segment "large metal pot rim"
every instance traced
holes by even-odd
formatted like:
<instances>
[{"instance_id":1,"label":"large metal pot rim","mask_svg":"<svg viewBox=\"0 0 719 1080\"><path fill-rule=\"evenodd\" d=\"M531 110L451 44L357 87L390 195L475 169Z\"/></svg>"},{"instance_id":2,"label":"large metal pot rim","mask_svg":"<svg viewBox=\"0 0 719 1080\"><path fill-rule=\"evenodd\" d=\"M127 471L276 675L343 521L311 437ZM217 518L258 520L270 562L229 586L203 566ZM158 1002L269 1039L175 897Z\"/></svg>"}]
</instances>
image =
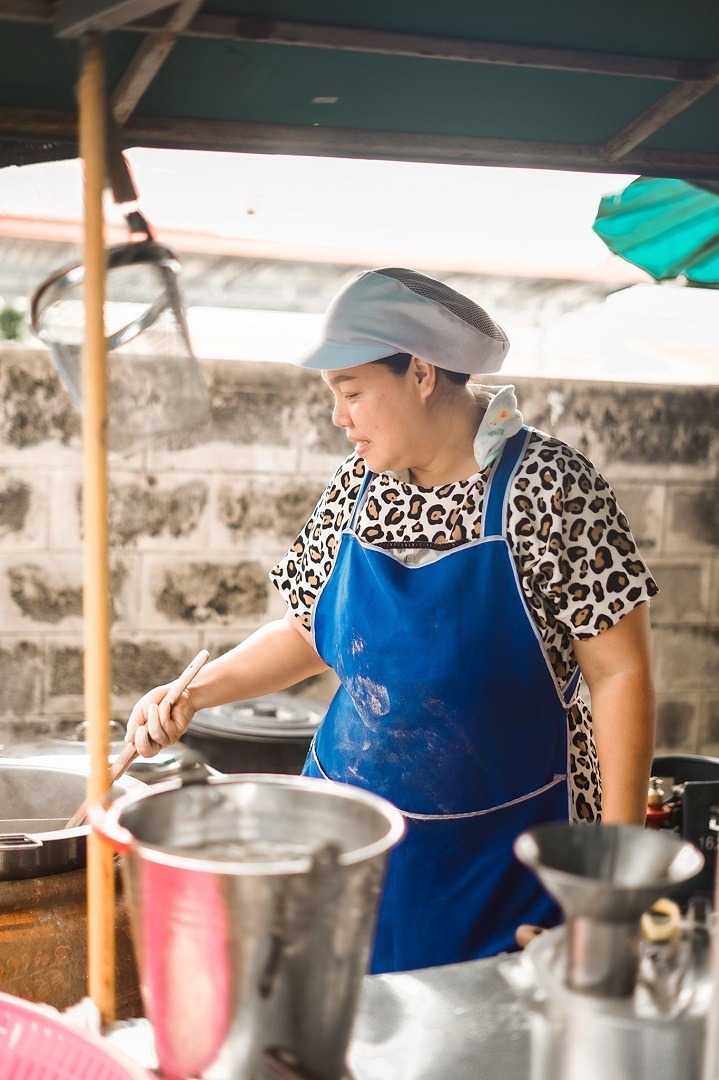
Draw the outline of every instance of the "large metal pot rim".
<instances>
[{"instance_id":1,"label":"large metal pot rim","mask_svg":"<svg viewBox=\"0 0 719 1080\"><path fill-rule=\"evenodd\" d=\"M6 767L35 771L42 775L55 772L78 774L87 777L90 770L89 759L64 754L57 757L38 755L38 757L16 758L0 758L0 769ZM72 829L62 829L43 832L33 832L29 835L43 841L90 835L91 827L89 823ZM116 782L116 786L130 789L120 797L124 798L138 792L143 792L148 785L141 780L125 775ZM0 833L0 850L2 846Z\"/></svg>"},{"instance_id":2,"label":"large metal pot rim","mask_svg":"<svg viewBox=\"0 0 719 1080\"><path fill-rule=\"evenodd\" d=\"M303 874L310 869L312 859L272 862L211 860L176 854L156 845L138 840L120 821L123 812L139 802L201 783L211 786L257 784L261 786L274 785L321 792L346 801L361 802L379 812L387 822L387 831L379 840L351 851L339 853L338 862L341 866L350 866L369 860L390 850L404 835L406 824L401 812L386 799L357 787L314 778L262 773L250 773L240 775L210 777L184 786L181 779L156 785L138 794L129 794L117 799L107 810L97 805L90 807L90 819L94 828L120 852L140 852L143 859L180 869L232 876L269 876Z\"/></svg>"},{"instance_id":3,"label":"large metal pot rim","mask_svg":"<svg viewBox=\"0 0 719 1080\"><path fill-rule=\"evenodd\" d=\"M37 878L84 868L86 838L90 832L90 825L83 825L73 829L59 829L47 831L36 831L28 830L22 834L26 842L3 843L0 833L0 882ZM48 758L0 758L0 772L3 768L33 774L30 780L54 774L88 776L89 762L76 757L59 756ZM145 790L147 784L129 777L123 777L115 785L129 794ZM68 818L76 807L68 809Z\"/></svg>"}]
</instances>

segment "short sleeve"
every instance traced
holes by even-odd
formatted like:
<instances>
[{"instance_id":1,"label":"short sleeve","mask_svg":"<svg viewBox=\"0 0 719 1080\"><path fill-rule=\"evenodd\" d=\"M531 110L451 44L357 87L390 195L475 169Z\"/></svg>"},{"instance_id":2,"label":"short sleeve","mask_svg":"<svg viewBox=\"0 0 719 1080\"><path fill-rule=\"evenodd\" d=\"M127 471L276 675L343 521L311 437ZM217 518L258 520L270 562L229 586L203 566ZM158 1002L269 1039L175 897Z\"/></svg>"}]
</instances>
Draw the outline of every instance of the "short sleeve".
<instances>
[{"instance_id":1,"label":"short sleeve","mask_svg":"<svg viewBox=\"0 0 719 1080\"><path fill-rule=\"evenodd\" d=\"M365 472L364 461L353 453L339 466L304 527L286 554L269 572L270 579L285 600L289 609L299 618L306 629L310 629L312 608L319 593L331 573L343 530L351 518Z\"/></svg>"},{"instance_id":2,"label":"short sleeve","mask_svg":"<svg viewBox=\"0 0 719 1080\"><path fill-rule=\"evenodd\" d=\"M562 443L545 436L543 442L530 449L531 460L526 463L524 493L520 496L525 512L524 520L516 523L523 549L521 561L531 578L533 592L539 596L552 621L559 623L571 638L590 638L615 624L626 614L658 593L658 587L639 553L628 523L609 484L583 455Z\"/></svg>"}]
</instances>

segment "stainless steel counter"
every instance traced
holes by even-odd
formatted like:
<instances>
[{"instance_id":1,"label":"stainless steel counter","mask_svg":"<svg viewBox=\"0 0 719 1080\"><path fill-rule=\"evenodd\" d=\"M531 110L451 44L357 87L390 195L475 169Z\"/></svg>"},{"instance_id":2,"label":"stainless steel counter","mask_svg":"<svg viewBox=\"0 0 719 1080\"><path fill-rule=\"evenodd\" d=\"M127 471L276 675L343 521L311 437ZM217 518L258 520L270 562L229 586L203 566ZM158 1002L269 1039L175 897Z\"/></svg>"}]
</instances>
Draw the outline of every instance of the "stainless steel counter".
<instances>
[{"instance_id":1,"label":"stainless steel counter","mask_svg":"<svg viewBox=\"0 0 719 1080\"><path fill-rule=\"evenodd\" d=\"M409 973L365 977L349 1058L353 1080L474 1080L481 1076L491 1076L493 1080L526 1080L529 1076L529 1035L527 1010L509 988L497 969L505 956ZM157 1066L149 1023L145 1020L115 1025L107 1038L139 1063L153 1069Z\"/></svg>"},{"instance_id":2,"label":"stainless steel counter","mask_svg":"<svg viewBox=\"0 0 719 1080\"><path fill-rule=\"evenodd\" d=\"M350 1063L357 1080L474 1080L478 1077L491 1076L493 1080L525 1080L529 1075L528 1010L517 999L498 972L502 957L413 972L366 977L350 1052Z\"/></svg>"}]
</instances>

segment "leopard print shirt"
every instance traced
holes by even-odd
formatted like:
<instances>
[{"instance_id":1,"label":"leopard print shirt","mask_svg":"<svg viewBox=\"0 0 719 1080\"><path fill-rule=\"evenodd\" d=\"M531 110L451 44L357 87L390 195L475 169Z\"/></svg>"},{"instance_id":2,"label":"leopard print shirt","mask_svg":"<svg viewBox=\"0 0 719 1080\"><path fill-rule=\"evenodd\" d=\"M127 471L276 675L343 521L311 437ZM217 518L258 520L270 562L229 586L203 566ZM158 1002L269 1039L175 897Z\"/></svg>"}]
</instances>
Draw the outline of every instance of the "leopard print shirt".
<instances>
[{"instance_id":1,"label":"leopard print shirt","mask_svg":"<svg viewBox=\"0 0 719 1080\"><path fill-rule=\"evenodd\" d=\"M546 646L557 681L565 689L574 670L572 640L590 638L619 621L620 617L658 593L658 588L638 552L628 524L608 484L582 454L556 439L533 429L525 456L514 478L508 502L507 535L525 602ZM382 472L372 478L354 528L361 541L390 551L407 562L419 562L437 552L459 547L480 536L485 489L491 472L490 466L470 478L435 488L423 488ZM331 572L343 530L350 522L366 469L363 460L352 453L339 467L306 525L284 558L270 572L270 578L304 626L310 630L311 611L319 591ZM581 697L568 713L572 801L575 820L594 821L601 816L601 783L589 709Z\"/></svg>"}]
</instances>

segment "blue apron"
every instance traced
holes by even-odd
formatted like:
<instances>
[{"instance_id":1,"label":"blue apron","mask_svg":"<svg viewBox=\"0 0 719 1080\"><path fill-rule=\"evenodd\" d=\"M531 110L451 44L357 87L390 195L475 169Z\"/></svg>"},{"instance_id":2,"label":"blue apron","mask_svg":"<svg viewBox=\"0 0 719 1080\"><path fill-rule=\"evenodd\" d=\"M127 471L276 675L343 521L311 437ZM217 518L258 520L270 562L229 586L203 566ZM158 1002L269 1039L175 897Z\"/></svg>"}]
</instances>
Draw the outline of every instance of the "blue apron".
<instances>
[{"instance_id":1,"label":"blue apron","mask_svg":"<svg viewBox=\"0 0 719 1080\"><path fill-rule=\"evenodd\" d=\"M512 479L524 455L530 434L526 426L508 441L489 478L481 536L416 567L404 564L392 554L361 542L354 526L372 474L366 476L350 525L342 535L334 567L313 608L313 637L318 654L337 674L341 684L316 735L303 773L357 785L386 797L404 813L409 831L391 856L380 909L371 972L376 973L440 965L492 955L514 946L514 931L520 923L550 925L558 920L558 911L534 876L513 857L512 844L519 832L541 822L570 817L567 765L567 710L575 695L579 671L562 694L537 628L527 610L506 536L507 500Z\"/></svg>"}]
</instances>

